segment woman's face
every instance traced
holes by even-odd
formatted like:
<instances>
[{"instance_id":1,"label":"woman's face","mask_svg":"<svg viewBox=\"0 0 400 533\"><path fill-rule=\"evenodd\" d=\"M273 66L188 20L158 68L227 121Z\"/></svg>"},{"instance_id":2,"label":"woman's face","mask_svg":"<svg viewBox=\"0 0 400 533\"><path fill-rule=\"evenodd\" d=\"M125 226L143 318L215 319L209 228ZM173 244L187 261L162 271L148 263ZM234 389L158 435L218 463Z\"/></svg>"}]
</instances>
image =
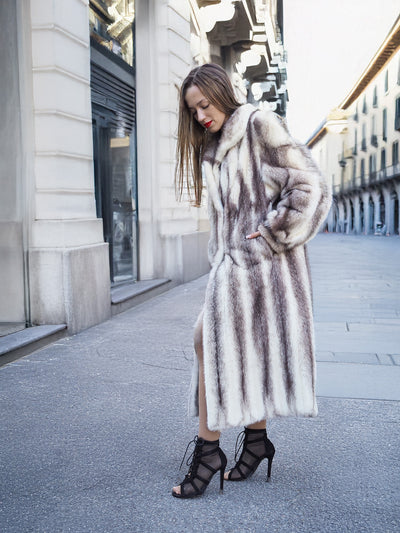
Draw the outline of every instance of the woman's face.
<instances>
[{"instance_id":1,"label":"woman's face","mask_svg":"<svg viewBox=\"0 0 400 533\"><path fill-rule=\"evenodd\" d=\"M216 133L221 129L228 117L226 114L219 110L214 105L213 106L196 85L192 85L187 90L185 96L185 100L190 112L191 112L193 117L208 131L212 133Z\"/></svg>"}]
</instances>

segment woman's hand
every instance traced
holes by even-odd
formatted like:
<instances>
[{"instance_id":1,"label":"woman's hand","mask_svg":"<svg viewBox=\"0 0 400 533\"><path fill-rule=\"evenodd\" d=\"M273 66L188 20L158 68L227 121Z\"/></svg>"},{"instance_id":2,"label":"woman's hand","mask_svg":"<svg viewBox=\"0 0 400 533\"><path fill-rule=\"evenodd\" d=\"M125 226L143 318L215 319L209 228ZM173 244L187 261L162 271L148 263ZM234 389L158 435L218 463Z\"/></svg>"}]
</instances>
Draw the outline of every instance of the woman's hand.
<instances>
[{"instance_id":1,"label":"woman's hand","mask_svg":"<svg viewBox=\"0 0 400 533\"><path fill-rule=\"evenodd\" d=\"M258 237L262 235L261 234L258 230L257 232L252 233L246 236L246 239L253 239Z\"/></svg>"}]
</instances>

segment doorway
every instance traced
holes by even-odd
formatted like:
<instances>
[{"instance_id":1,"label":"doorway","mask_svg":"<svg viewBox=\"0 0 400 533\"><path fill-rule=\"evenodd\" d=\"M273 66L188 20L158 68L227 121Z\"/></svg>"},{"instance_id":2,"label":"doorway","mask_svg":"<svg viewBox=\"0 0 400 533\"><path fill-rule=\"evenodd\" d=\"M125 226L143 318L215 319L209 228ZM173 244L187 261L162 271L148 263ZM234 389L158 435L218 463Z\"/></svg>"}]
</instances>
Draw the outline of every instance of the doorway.
<instances>
[{"instance_id":1,"label":"doorway","mask_svg":"<svg viewBox=\"0 0 400 533\"><path fill-rule=\"evenodd\" d=\"M136 281L138 277L138 215L136 152L135 78L133 68L92 39L91 44L91 85L95 188L97 216L103 219L104 240L109 243L110 276L112 284Z\"/></svg>"},{"instance_id":2,"label":"doorway","mask_svg":"<svg viewBox=\"0 0 400 533\"><path fill-rule=\"evenodd\" d=\"M97 106L93 106L93 129L94 167L97 216L103 219L103 227L104 239L109 245L110 275L112 284L130 281L135 281L137 277L137 227L138 221L137 212L136 153L136 140L133 134L125 131L120 131L110 123L108 110L100 110Z\"/></svg>"}]
</instances>

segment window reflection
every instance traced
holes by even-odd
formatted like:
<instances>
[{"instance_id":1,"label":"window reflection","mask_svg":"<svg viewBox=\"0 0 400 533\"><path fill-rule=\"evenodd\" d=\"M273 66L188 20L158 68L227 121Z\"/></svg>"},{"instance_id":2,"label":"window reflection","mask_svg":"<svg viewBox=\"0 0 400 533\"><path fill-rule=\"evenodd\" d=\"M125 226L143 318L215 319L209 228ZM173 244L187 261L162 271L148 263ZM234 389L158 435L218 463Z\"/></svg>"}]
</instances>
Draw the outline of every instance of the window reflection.
<instances>
[{"instance_id":1,"label":"window reflection","mask_svg":"<svg viewBox=\"0 0 400 533\"><path fill-rule=\"evenodd\" d=\"M134 4L134 0L90 0L90 32L92 38L112 52L120 57L132 67L134 64L133 25L135 15Z\"/></svg>"},{"instance_id":2,"label":"window reflection","mask_svg":"<svg viewBox=\"0 0 400 533\"><path fill-rule=\"evenodd\" d=\"M124 281L136 276L136 203L135 199L136 185L133 181L133 177L135 173L132 167L132 163L134 159L132 152L134 149L134 141L130 136L120 137L115 136L117 132L114 130L113 135L110 140L112 187L112 198L113 204L112 208L113 218L112 238L113 281L118 282Z\"/></svg>"}]
</instances>

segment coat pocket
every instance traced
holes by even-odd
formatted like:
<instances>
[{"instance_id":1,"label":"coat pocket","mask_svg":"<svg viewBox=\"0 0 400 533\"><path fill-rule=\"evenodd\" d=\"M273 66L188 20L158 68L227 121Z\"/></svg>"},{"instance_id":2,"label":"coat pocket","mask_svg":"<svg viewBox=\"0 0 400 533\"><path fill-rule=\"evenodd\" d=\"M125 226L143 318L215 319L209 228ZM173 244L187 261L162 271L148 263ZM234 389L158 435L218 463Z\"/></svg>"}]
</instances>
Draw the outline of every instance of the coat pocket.
<instances>
[{"instance_id":1,"label":"coat pocket","mask_svg":"<svg viewBox=\"0 0 400 533\"><path fill-rule=\"evenodd\" d=\"M237 245L229 250L229 254L233 262L238 266L244 268L249 268L253 266L267 261L271 261L274 255L274 253L265 240L261 237L250 239L243 238L240 243L237 243Z\"/></svg>"}]
</instances>

